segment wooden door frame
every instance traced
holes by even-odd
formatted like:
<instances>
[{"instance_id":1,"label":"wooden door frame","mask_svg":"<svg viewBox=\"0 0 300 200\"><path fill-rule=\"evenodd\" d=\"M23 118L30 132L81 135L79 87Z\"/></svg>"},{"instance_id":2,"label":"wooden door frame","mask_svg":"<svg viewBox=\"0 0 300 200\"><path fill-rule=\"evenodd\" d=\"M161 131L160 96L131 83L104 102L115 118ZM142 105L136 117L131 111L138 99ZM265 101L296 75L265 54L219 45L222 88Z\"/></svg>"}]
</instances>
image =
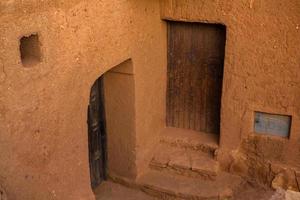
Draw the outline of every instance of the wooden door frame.
<instances>
[{"instance_id":1,"label":"wooden door frame","mask_svg":"<svg viewBox=\"0 0 300 200\"><path fill-rule=\"evenodd\" d=\"M215 131L208 131L216 134L220 136L221 134L221 130L220 123L221 125L222 101L223 88L224 76L225 59L226 39L226 26L222 24L208 23L195 22L179 21L166 21L167 25L167 58L168 68L167 73L168 71L167 79L168 83L167 90L167 98L166 103L167 101L166 120L167 126L176 127L174 124L176 124L179 126L176 128L184 128L177 123L186 123L175 121L172 116L170 120L170 112L169 108L170 100L169 92L170 90L169 86L170 82L169 75L170 77L170 66L175 61L171 59L171 46L175 44L171 37L172 35L174 38L174 34L171 33L172 30L172 25L177 28L181 26L182 27L186 26L187 28L196 29L198 24L200 31L201 26L205 29L210 29L215 31L213 33L220 36L220 38L216 38L214 45L220 46L220 50L216 51L212 50L212 54L216 54L216 58L220 58L221 63L217 64L212 62L208 57L201 60L205 61L205 59L208 63L207 65L217 65L221 66L220 70L221 76L221 83L219 80L216 85L220 85L219 86L220 93L217 95L219 100L218 117L217 116L219 122L218 129L217 127L213 129ZM185 37L182 33L179 37ZM203 32L202 38L206 34ZM198 128L194 129L199 132ZM192 32L191 33L192 35L196 33ZM215 110L213 107L210 109ZM172 80L170 84L173 84ZM215 96L212 93L211 95ZM211 53L207 54L210 55ZM212 116L208 117L211 118ZM193 44L191 47L192 48ZM212 45L207 45L210 46ZM211 79L212 80L215 78ZM212 114L215 115L217 114ZM174 122L169 122L172 121ZM211 120L214 121L216 120Z\"/></svg>"}]
</instances>

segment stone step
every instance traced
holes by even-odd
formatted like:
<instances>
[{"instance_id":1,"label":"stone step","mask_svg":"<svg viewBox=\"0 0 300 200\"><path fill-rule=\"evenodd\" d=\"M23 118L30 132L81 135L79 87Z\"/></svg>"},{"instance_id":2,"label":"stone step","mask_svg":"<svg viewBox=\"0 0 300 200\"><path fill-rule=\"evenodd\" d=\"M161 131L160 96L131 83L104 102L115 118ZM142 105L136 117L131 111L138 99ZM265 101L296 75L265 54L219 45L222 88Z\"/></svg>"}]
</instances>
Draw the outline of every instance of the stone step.
<instances>
[{"instance_id":1,"label":"stone step","mask_svg":"<svg viewBox=\"0 0 300 200\"><path fill-rule=\"evenodd\" d=\"M200 179L167 174L166 173L152 170L149 171L149 172L141 176L136 180L142 190L150 195L163 199L176 199L199 200L223 200L232 198L234 192L239 186L243 184L243 180L240 177L226 173L220 174L215 181L202 180Z\"/></svg>"},{"instance_id":2,"label":"stone step","mask_svg":"<svg viewBox=\"0 0 300 200\"><path fill-rule=\"evenodd\" d=\"M157 170L190 177L199 177L203 179L214 180L218 174L219 170L219 163L213 159L214 158L202 152L194 151L187 149L172 147L167 146L163 144L160 144L157 149L150 163L150 168Z\"/></svg>"},{"instance_id":3,"label":"stone step","mask_svg":"<svg viewBox=\"0 0 300 200\"><path fill-rule=\"evenodd\" d=\"M215 155L216 151L219 147L218 145L219 137L219 136L214 134L202 133L191 130L182 129L176 128L171 128L169 127L164 129L161 135L160 143L170 145L168 146L178 147L195 151L201 151L207 153L208 153L213 156Z\"/></svg>"}]
</instances>

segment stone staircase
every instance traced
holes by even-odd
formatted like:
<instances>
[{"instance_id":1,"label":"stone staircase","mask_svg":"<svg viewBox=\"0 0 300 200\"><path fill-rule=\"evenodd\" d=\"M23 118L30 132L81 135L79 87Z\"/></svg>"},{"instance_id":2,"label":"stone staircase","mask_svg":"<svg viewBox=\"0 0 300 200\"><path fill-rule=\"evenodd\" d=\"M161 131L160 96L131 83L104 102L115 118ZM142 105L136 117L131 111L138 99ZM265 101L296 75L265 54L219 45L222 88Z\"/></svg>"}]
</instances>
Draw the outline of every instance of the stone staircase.
<instances>
[{"instance_id":1,"label":"stone staircase","mask_svg":"<svg viewBox=\"0 0 300 200\"><path fill-rule=\"evenodd\" d=\"M177 175L166 174L166 173L154 170L152 170L138 178L137 183L140 189L149 195L153 196L160 199L167 200L227 200L232 199L234 192L244 185L244 181L240 177L236 176L226 173L221 173L216 177L215 181L203 180L198 178L194 178Z\"/></svg>"},{"instance_id":2,"label":"stone staircase","mask_svg":"<svg viewBox=\"0 0 300 200\"><path fill-rule=\"evenodd\" d=\"M171 135L167 134L163 135L151 161L150 166L151 169L173 173L190 177L197 177L202 178L206 180L214 180L218 174L219 170L219 163L215 160L215 156L218 146L213 137L216 137L213 135L207 135L197 133L197 135L192 134L191 132L188 136L179 133ZM176 133L177 129L172 129Z\"/></svg>"},{"instance_id":3,"label":"stone staircase","mask_svg":"<svg viewBox=\"0 0 300 200\"><path fill-rule=\"evenodd\" d=\"M150 164L150 168L156 170L168 172L172 174L173 173L190 177L197 177L202 178L206 180L214 180L218 174L219 170L219 163L215 160L214 160L212 155L198 151L168 146L164 144L160 144L156 151Z\"/></svg>"},{"instance_id":4,"label":"stone staircase","mask_svg":"<svg viewBox=\"0 0 300 200\"><path fill-rule=\"evenodd\" d=\"M148 172L138 178L137 182L145 192L162 199L190 199L194 200L203 199L208 200L227 199L231 198L235 189L242 185L244 181L240 177L221 171L218 161L215 159L218 147L217 143L218 139L216 135L202 134L191 131L185 131L183 134L182 130L174 128L168 128L168 130L162 137L155 151L152 159L149 165L150 169Z\"/></svg>"}]
</instances>

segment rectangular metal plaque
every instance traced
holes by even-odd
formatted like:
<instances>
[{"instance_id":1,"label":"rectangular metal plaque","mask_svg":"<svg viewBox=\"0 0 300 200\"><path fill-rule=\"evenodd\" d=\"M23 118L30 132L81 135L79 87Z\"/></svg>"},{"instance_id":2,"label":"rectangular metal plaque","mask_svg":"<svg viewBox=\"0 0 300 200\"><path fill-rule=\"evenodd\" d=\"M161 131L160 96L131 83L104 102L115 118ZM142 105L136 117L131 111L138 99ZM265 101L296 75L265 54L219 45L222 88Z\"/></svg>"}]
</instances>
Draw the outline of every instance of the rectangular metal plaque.
<instances>
[{"instance_id":1,"label":"rectangular metal plaque","mask_svg":"<svg viewBox=\"0 0 300 200\"><path fill-rule=\"evenodd\" d=\"M259 112L255 112L255 117L254 128L256 133L261 134L268 134L288 138L290 134L291 125L291 121L292 117L287 115L281 115L271 114Z\"/></svg>"}]
</instances>

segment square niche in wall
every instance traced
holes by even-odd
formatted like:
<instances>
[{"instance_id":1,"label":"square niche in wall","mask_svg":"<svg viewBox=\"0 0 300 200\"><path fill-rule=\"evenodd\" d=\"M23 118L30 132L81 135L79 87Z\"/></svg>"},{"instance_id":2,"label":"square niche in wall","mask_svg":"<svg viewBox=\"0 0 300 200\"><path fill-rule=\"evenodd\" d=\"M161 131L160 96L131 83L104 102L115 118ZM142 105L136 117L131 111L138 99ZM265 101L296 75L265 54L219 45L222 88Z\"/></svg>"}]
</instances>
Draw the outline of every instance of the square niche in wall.
<instances>
[{"instance_id":1,"label":"square niche in wall","mask_svg":"<svg viewBox=\"0 0 300 200\"><path fill-rule=\"evenodd\" d=\"M284 115L272 114L260 112L255 112L255 120L254 125L255 133L260 134L270 135L282 137L287 138L289 138L290 134L292 117L288 115Z\"/></svg>"},{"instance_id":2,"label":"square niche in wall","mask_svg":"<svg viewBox=\"0 0 300 200\"><path fill-rule=\"evenodd\" d=\"M20 50L21 60L24 67L32 67L41 62L41 51L39 38L38 34L33 34L29 36L25 36L20 39Z\"/></svg>"}]
</instances>

